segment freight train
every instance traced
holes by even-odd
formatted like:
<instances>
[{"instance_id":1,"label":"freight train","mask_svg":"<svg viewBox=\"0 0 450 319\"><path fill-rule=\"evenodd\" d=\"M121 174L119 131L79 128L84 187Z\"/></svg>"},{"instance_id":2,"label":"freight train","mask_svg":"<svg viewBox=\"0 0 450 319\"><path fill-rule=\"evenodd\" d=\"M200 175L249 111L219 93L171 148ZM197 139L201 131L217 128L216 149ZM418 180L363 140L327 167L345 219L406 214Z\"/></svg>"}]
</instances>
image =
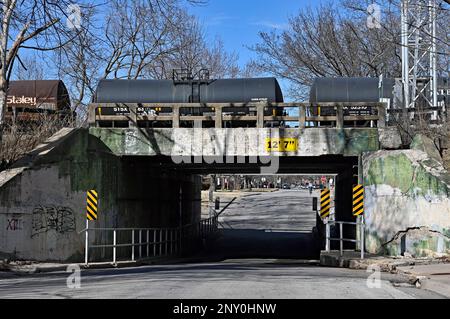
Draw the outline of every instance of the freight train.
<instances>
[{"instance_id":1,"label":"freight train","mask_svg":"<svg viewBox=\"0 0 450 319\"><path fill-rule=\"evenodd\" d=\"M40 123L41 121L56 120L65 120L71 112L71 106L69 94L67 89L62 80L22 80L20 81L10 81L8 85L7 94L7 110L5 116L5 120L8 124L13 121L23 126L28 126L32 123Z\"/></svg>"},{"instance_id":2,"label":"freight train","mask_svg":"<svg viewBox=\"0 0 450 319\"><path fill-rule=\"evenodd\" d=\"M393 100L393 92L395 81L392 79L384 79L381 83L378 78L370 78L340 77L330 78L324 77L315 79L310 89L310 93L309 102L318 104L326 102L338 102L342 103L349 102L377 102L389 100L392 106ZM377 110L375 107L362 105L348 107L344 106L344 115L377 115ZM334 107L319 107L312 110L314 115L326 116L335 114Z\"/></svg>"},{"instance_id":3,"label":"freight train","mask_svg":"<svg viewBox=\"0 0 450 319\"><path fill-rule=\"evenodd\" d=\"M113 108L101 108L101 115L126 115L131 112L125 104L130 103L144 104L148 105L162 103L172 104L205 103L227 103L231 106L223 108L223 115L256 115L256 108L243 105L241 103L262 102L272 103L275 105L266 107L264 111L264 116L279 116L286 115L286 109L275 104L284 102L282 90L276 78L214 79L195 77L189 75L181 78L176 76L169 80L123 80L119 79L109 80L100 80L95 94L94 103L118 104ZM393 80L385 80L380 91L378 78L316 78L310 90L310 101L313 105L325 102L380 102L380 98L392 99ZM155 107L142 105L137 108L137 114L142 115L169 115L172 111L172 107ZM377 115L377 107L361 106L344 107L344 115ZM201 108L195 108L183 107L180 111L181 115L214 115L214 109L206 106ZM307 109L308 116L327 115L335 115L334 107L313 107ZM240 121L236 119L225 124L225 127L232 127L249 126L251 122ZM283 121L265 121L266 126L276 127L285 126ZM156 125L161 126L161 121L155 121ZM367 125L367 123L358 123L362 125ZM233 103L242 105L233 106ZM110 126L109 122L103 125ZM120 125L116 121L114 125ZM327 125L326 121L321 123ZM213 125L212 121L208 124ZM165 125L170 126L169 122Z\"/></svg>"},{"instance_id":4,"label":"freight train","mask_svg":"<svg viewBox=\"0 0 450 319\"><path fill-rule=\"evenodd\" d=\"M104 79L99 81L93 103L117 103L118 107L110 108L102 108L102 115L116 115L129 114L129 110L124 104L130 103L147 104L156 104L160 103L177 104L198 103L202 104L221 103L231 104L223 109L223 115L256 115L256 109L241 104L259 102L280 103L284 101L282 92L277 79L271 77L267 78L212 79L191 76L179 77L174 76L171 80L142 80ZM137 109L138 115L169 115L172 111L171 107L158 108L143 106ZM195 108L184 107L180 109L180 115L214 115L214 109L205 105L205 107ZM285 114L283 109L275 106L265 109L265 115L281 115ZM229 126L238 126L244 124L234 120ZM233 106L233 102L240 105Z\"/></svg>"},{"instance_id":5,"label":"freight train","mask_svg":"<svg viewBox=\"0 0 450 319\"><path fill-rule=\"evenodd\" d=\"M398 113L403 106L402 97L402 84L400 79L385 78L355 77L324 77L315 79L310 89L309 100L311 103L318 104L326 102L338 102L342 103L349 102L384 102L389 104L389 109L388 113ZM438 108L440 112L446 111L450 100L450 83L449 78L438 78ZM361 106L344 107L344 115L375 115L377 111L375 107L361 105ZM334 109L330 107L320 107L315 109L313 115L334 115ZM419 108L421 101L418 101Z\"/></svg>"}]
</instances>

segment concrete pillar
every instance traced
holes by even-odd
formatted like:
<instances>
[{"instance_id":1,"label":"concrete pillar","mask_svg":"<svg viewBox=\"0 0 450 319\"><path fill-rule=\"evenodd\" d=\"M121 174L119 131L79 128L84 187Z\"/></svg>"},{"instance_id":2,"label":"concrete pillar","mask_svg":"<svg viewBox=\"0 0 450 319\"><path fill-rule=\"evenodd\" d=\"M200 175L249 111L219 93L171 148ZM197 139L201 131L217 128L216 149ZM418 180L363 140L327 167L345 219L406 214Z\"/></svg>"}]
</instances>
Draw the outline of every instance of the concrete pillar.
<instances>
[{"instance_id":1,"label":"concrete pillar","mask_svg":"<svg viewBox=\"0 0 450 319\"><path fill-rule=\"evenodd\" d=\"M263 104L259 104L256 106L257 110L257 128L263 128L264 126L264 109L265 105Z\"/></svg>"},{"instance_id":2,"label":"concrete pillar","mask_svg":"<svg viewBox=\"0 0 450 319\"><path fill-rule=\"evenodd\" d=\"M177 106L173 106L173 120L172 127L175 128L179 128L180 126L180 108Z\"/></svg>"},{"instance_id":3,"label":"concrete pillar","mask_svg":"<svg viewBox=\"0 0 450 319\"><path fill-rule=\"evenodd\" d=\"M132 127L137 127L137 118L138 118L137 114L137 110L136 106L129 106L130 111L129 126Z\"/></svg>"},{"instance_id":4,"label":"concrete pillar","mask_svg":"<svg viewBox=\"0 0 450 319\"><path fill-rule=\"evenodd\" d=\"M216 107L215 110L215 129L222 128L223 117L222 108L220 107Z\"/></svg>"},{"instance_id":5,"label":"concrete pillar","mask_svg":"<svg viewBox=\"0 0 450 319\"><path fill-rule=\"evenodd\" d=\"M304 129L306 124L306 107L307 106L303 105L299 107L299 125L298 123L299 129Z\"/></svg>"},{"instance_id":6,"label":"concrete pillar","mask_svg":"<svg viewBox=\"0 0 450 319\"><path fill-rule=\"evenodd\" d=\"M382 128L386 127L386 109L384 105L382 104L381 103L378 107L378 120L377 127Z\"/></svg>"},{"instance_id":7,"label":"concrete pillar","mask_svg":"<svg viewBox=\"0 0 450 319\"><path fill-rule=\"evenodd\" d=\"M344 114L342 106L337 106L336 111L336 118L337 116L336 126L338 129L342 129L344 126Z\"/></svg>"}]
</instances>

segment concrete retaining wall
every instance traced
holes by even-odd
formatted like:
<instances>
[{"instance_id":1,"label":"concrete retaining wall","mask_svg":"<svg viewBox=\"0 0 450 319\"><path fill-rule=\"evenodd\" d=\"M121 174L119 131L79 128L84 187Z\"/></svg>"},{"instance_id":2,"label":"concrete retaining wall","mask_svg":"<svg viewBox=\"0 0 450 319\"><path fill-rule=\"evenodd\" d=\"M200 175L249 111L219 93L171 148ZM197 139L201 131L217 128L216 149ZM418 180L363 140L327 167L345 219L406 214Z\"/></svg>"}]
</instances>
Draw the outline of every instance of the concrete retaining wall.
<instances>
[{"instance_id":1,"label":"concrete retaining wall","mask_svg":"<svg viewBox=\"0 0 450 319\"><path fill-rule=\"evenodd\" d=\"M99 187L91 181L101 181L102 176L101 172L89 171L93 164L87 154L88 143L88 135L86 131L76 130L62 130L48 142L41 145L27 156L19 161L12 170L6 170L0 174L4 179L0 186L0 251L16 258L21 258L37 260L79 260L83 250L82 236L77 233L85 227L85 189ZM101 168L103 161L112 160L111 155L101 157L95 160L96 165ZM100 205L109 209L113 207L109 195ZM91 177L85 180L86 175Z\"/></svg>"},{"instance_id":2,"label":"concrete retaining wall","mask_svg":"<svg viewBox=\"0 0 450 319\"><path fill-rule=\"evenodd\" d=\"M64 129L17 163L13 168L0 173L0 255L20 259L47 261L82 261L84 257L84 234L79 234L86 226L86 190L95 189L99 192L99 220L91 223L91 227L175 227L179 225L179 188L183 189L182 209L184 218L183 223L189 223L200 219L200 178L192 175L185 176L180 173L169 173L169 179L160 171L146 168L144 163L134 165L115 155L96 137L89 134L88 130L80 129L76 130ZM91 244L110 243L111 239L103 233L91 237ZM92 258L108 257L109 253L104 250L98 250L91 253Z\"/></svg>"},{"instance_id":3,"label":"concrete retaining wall","mask_svg":"<svg viewBox=\"0 0 450 319\"><path fill-rule=\"evenodd\" d=\"M396 151L381 151L365 154L363 158L365 193L365 212L368 234L366 241L366 247L370 253L382 253L391 255L410 254L417 257L438 255L450 253L450 175L443 167L441 163L423 151L417 150L398 150Z\"/></svg>"}]
</instances>

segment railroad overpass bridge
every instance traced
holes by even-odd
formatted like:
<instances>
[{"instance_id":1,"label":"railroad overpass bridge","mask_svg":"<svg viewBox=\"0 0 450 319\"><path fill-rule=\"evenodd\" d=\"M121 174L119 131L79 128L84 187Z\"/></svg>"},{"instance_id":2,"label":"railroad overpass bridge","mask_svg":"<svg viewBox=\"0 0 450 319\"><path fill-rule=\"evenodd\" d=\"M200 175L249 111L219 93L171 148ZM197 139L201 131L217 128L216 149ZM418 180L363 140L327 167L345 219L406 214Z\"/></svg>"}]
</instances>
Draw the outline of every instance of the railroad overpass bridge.
<instances>
[{"instance_id":1,"label":"railroad overpass bridge","mask_svg":"<svg viewBox=\"0 0 450 319\"><path fill-rule=\"evenodd\" d=\"M95 189L99 195L99 218L95 223L96 227L112 228L116 227L169 228L195 223L200 220L201 188L200 174L211 173L261 174L312 173L336 174L336 218L340 220L352 220L351 209L352 185L362 180L361 154L399 146L399 136L394 129L385 127L384 104L374 103L378 114L363 116L345 116L343 104L327 103L335 109L335 115L324 116L308 114L309 104L258 103L232 106L237 107L254 108L254 115L227 115L225 111L230 105L217 104L211 105L91 105L89 115L90 128L64 129L6 171L0 173L0 222L2 226L0 251L28 259L47 260L82 260L84 243L80 232L85 228L86 190ZM189 107L213 110L214 115L190 115L182 110ZM278 108L295 107L299 109L296 116L278 115ZM163 110L170 108L169 115L147 114L148 108ZM101 234L90 239L94 243L105 243L110 239ZM226 128L227 122L248 123L247 127ZM295 122L294 127L269 127L289 122ZM119 110L119 114L108 113L109 109ZM355 127L348 123L366 123ZM155 128L155 123L161 123L163 127ZM185 127L188 122L193 123L192 127Z\"/></svg>"},{"instance_id":2,"label":"railroad overpass bridge","mask_svg":"<svg viewBox=\"0 0 450 319\"><path fill-rule=\"evenodd\" d=\"M98 139L114 154L127 163L125 166L137 166L161 172L177 172L182 175L217 174L309 174L313 173L328 174L337 174L338 197L343 199L337 211L338 216L345 211L350 212L351 186L358 181L358 160L360 153L380 150L380 136L384 136L386 128L319 128L298 130L298 128L231 128L213 129L165 128L153 129L131 128L89 128L89 135ZM269 142L296 143L290 150L270 149Z\"/></svg>"}]
</instances>

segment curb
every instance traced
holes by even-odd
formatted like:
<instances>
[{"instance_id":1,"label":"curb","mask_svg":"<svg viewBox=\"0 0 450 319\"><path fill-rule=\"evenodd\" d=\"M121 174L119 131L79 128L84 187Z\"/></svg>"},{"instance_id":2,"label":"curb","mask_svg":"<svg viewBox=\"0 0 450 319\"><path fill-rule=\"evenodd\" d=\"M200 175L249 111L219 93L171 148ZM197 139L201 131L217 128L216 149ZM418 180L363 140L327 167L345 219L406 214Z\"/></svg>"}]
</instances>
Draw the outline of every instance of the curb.
<instances>
[{"instance_id":1,"label":"curb","mask_svg":"<svg viewBox=\"0 0 450 319\"><path fill-rule=\"evenodd\" d=\"M58 264L50 266L39 264L40 263L21 265L15 265L0 263L0 278L6 278L19 275L29 275L41 273L62 272L66 272L68 267L71 265L76 265L83 270L125 268L155 265L180 264L183 263L195 263L209 261L211 260L200 257L190 257L188 258L162 258L145 260L147 259L135 261L127 261L117 262L115 265L110 262L91 263L86 266L84 263L76 263Z\"/></svg>"},{"instance_id":2,"label":"curb","mask_svg":"<svg viewBox=\"0 0 450 319\"><path fill-rule=\"evenodd\" d=\"M403 267L419 265L425 265L443 263L438 260L405 259L397 259L380 255L367 254L365 259L361 259L353 256L345 256L345 251L343 257L339 256L339 251L326 252L322 251L320 255L320 266L335 267L365 270L370 266L378 266L382 272L398 273L398 267ZM347 253L353 253L352 251Z\"/></svg>"}]
</instances>

